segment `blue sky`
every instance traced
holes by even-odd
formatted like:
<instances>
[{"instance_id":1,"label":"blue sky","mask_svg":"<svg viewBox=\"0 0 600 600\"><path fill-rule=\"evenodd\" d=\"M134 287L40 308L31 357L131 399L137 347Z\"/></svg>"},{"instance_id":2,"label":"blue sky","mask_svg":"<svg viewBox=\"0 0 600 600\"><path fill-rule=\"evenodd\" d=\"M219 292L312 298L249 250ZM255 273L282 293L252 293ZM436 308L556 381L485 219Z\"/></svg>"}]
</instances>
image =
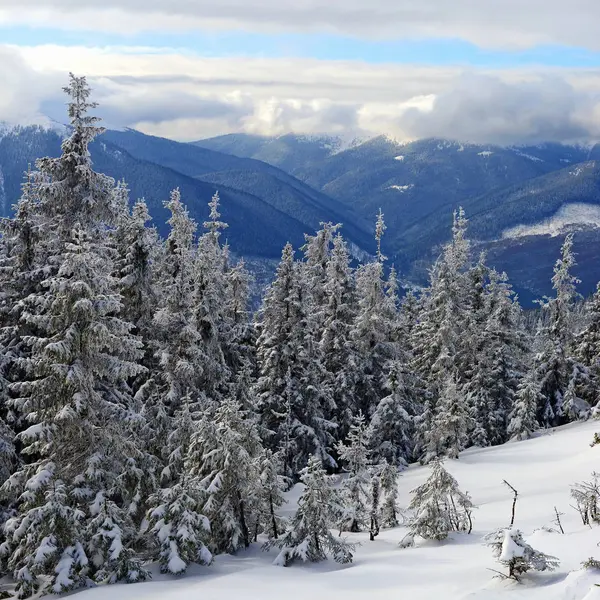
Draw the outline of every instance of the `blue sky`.
<instances>
[{"instance_id":1,"label":"blue sky","mask_svg":"<svg viewBox=\"0 0 600 600\"><path fill-rule=\"evenodd\" d=\"M56 44L66 46L119 47L171 48L181 52L209 56L292 57L312 58L323 60L358 60L370 63L403 63L433 65L466 65L478 67L501 68L529 65L564 67L600 67L600 51L581 47L561 45L537 45L529 48L508 50L483 48L464 40L452 38L372 40L346 36L317 33L288 33L275 34L237 31L145 32L124 35L94 31L68 31L52 28L6 25L0 28L0 41L9 44L31 46L46 44Z\"/></svg>"},{"instance_id":2,"label":"blue sky","mask_svg":"<svg viewBox=\"0 0 600 600\"><path fill-rule=\"evenodd\" d=\"M89 76L102 107L102 115L110 126L131 126L153 134L189 140L237 131L275 135L287 132L366 136L384 133L401 140L433 135L471 141L505 143L542 141L589 142L600 139L600 2L594 0L423 0L123 0L2 0L0 7L0 80L0 121L40 121L49 115L58 119L64 107L60 90L69 71Z\"/></svg>"}]
</instances>

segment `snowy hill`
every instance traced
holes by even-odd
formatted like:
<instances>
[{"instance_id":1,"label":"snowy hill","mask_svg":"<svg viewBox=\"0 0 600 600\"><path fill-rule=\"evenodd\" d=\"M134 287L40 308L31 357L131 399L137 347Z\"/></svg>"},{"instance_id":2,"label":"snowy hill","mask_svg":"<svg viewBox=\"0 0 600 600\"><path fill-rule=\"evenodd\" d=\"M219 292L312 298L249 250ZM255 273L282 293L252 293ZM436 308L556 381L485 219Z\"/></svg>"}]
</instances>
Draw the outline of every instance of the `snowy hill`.
<instances>
[{"instance_id":1,"label":"snowy hill","mask_svg":"<svg viewBox=\"0 0 600 600\"><path fill-rule=\"evenodd\" d=\"M462 489L468 491L479 508L474 513L474 529L471 535L458 535L444 543L422 543L411 549L400 549L397 544L407 531L402 528L383 531L375 542L369 542L367 533L350 536L361 543L352 565L340 566L331 561L308 566L300 565L284 568L270 565L275 553L262 553L256 544L248 551L235 556L218 556L212 567L198 567L182 578L166 578L157 574L153 582L124 586L100 587L73 595L76 600L105 600L110 597L126 600L188 600L194 598L264 600L269 598L347 600L406 598L413 600L442 600L465 599L496 600L514 598L536 600L593 600L600 590L592 586L600 581L600 572L580 570L580 563L591 556L600 557L600 527L586 528L571 505L569 494L571 484L589 479L592 471L599 467L600 448L589 445L600 424L594 421L551 430L532 440L463 453L458 461L447 461L446 467L457 479ZM505 478L519 491L515 524L533 547L561 559L558 571L527 576L521 584L495 577L491 569L503 570L482 542L483 535L509 523L511 507L511 493L502 482ZM424 482L429 472L428 467L412 466L399 480L401 507L408 504L410 490ZM555 505L564 515L562 519L565 535L540 529L552 526ZM298 496L297 488L291 492L292 500ZM289 511L293 508L293 501L286 506Z\"/></svg>"}]
</instances>

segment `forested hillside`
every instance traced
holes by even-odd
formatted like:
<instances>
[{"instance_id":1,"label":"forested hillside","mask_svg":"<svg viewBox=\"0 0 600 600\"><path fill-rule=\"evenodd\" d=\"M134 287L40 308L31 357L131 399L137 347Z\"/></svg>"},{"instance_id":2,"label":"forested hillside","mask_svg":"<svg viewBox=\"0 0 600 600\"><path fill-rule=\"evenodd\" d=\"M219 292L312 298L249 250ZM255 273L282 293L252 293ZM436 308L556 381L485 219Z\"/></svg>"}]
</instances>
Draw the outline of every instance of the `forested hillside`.
<instances>
[{"instance_id":1,"label":"forested hillside","mask_svg":"<svg viewBox=\"0 0 600 600\"><path fill-rule=\"evenodd\" d=\"M339 224L326 221L297 248L286 242L276 274L255 315L249 309L250 276L243 261L231 260L220 194L206 197L206 216L198 223L187 208L184 187L173 189L163 208L169 215L163 237L150 224L151 207L142 198L131 203L127 184L100 173L89 152L91 142L103 143L86 79L72 76L68 87L71 127L57 157L41 157L26 175L13 218L3 219L0 252L0 375L0 573L19 599L115 583L148 581L154 566L169 575L183 574L192 564L211 565L219 555L239 553L260 541L280 566L327 559L350 564L358 548L345 534L367 533L373 542L385 529L406 525L403 548L472 533L476 514L473 499L444 466L470 448L487 448L536 436L538 431L596 417L600 392L600 289L585 302L578 294L572 235L565 236L553 268L552 295L542 300L538 311L523 312L506 274L495 269L470 243L468 219L462 208L454 212L451 236L430 272L426 289L400 298L396 269L389 268L382 243L389 231L381 210L375 223L374 256L356 265ZM556 570L560 560L530 546L513 524L489 533L487 543L511 579L520 580L530 571ZM427 481L414 490L406 513L398 506L398 477L414 461L431 467ZM584 525L598 521L597 482L575 488L574 497ZM293 515L280 510L293 486L301 495ZM124 151L112 149L115 160L124 160Z\"/></svg>"}]
</instances>

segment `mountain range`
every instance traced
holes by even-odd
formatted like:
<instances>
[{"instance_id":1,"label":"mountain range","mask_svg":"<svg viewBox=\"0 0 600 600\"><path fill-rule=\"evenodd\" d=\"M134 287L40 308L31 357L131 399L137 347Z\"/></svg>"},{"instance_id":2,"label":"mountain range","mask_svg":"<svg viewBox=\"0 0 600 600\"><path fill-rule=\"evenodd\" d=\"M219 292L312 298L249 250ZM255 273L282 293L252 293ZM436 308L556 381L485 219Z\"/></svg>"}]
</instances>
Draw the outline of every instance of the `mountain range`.
<instances>
[{"instance_id":1,"label":"mountain range","mask_svg":"<svg viewBox=\"0 0 600 600\"><path fill-rule=\"evenodd\" d=\"M230 225L226 232L232 251L258 262L276 259L287 240L300 248L305 234L313 232L321 222L340 222L356 258L363 259L374 252L373 232L376 213L382 208L387 226L383 249L408 283L423 284L430 264L450 234L452 212L461 204L466 210L475 251L486 250L490 263L506 271L525 304L551 291L550 277L565 231L576 229L575 243L582 294L591 293L600 275L600 148L554 144L512 147L468 144L432 138L406 143L384 136L347 143L338 137L286 135L273 138L237 133L185 144L129 130L106 132L90 147L95 168L129 184L131 198L145 197L159 232L165 234L167 213L163 205L171 189L179 187L192 215L200 225L208 214L207 202L216 190L220 192L223 217ZM0 210L4 216L18 197L24 170L40 156L57 156L65 129L32 126L0 128Z\"/></svg>"}]
</instances>

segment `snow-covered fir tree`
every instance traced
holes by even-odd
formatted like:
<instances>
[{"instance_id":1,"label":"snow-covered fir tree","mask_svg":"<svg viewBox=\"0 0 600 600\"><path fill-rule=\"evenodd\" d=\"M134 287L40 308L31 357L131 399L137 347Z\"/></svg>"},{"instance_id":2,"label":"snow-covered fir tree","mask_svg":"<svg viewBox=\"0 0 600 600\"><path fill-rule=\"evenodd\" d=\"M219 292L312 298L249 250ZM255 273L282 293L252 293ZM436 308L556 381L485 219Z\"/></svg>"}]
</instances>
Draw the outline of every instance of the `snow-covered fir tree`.
<instances>
[{"instance_id":1,"label":"snow-covered fir tree","mask_svg":"<svg viewBox=\"0 0 600 600\"><path fill-rule=\"evenodd\" d=\"M114 235L117 254L116 265L123 305L122 314L127 321L135 326L135 332L143 339L145 352L144 363L149 367L154 367L152 356L155 339L152 320L157 307L156 263L158 256L158 238L156 230L146 225L151 220L145 200L138 200L129 210L127 189L122 184L117 194L117 202L120 208ZM118 195L125 195L124 199L119 199Z\"/></svg>"},{"instance_id":2,"label":"snow-covered fir tree","mask_svg":"<svg viewBox=\"0 0 600 600\"><path fill-rule=\"evenodd\" d=\"M334 435L338 441L343 440L348 432L357 407L356 387L357 383L357 371L360 364L360 360L352 334L353 325L357 311L357 301L354 277L350 264L350 258L346 242L339 233L333 239L333 246L327 267L324 286L325 302L323 309L323 326L320 340L321 354L335 413L336 428Z\"/></svg>"},{"instance_id":3,"label":"snow-covered fir tree","mask_svg":"<svg viewBox=\"0 0 600 600\"><path fill-rule=\"evenodd\" d=\"M554 571L559 565L559 560L555 557L547 555L532 548L524 539L521 532L517 529L508 528L496 531L486 537L488 544L497 560L508 568L508 577L518 580L527 572L531 570L540 571Z\"/></svg>"},{"instance_id":4,"label":"snow-covered fir tree","mask_svg":"<svg viewBox=\"0 0 600 600\"><path fill-rule=\"evenodd\" d=\"M552 280L555 296L541 301L543 316L537 335L541 347L535 357L535 368L545 402L538 408L538 418L545 426L561 424L569 420L586 417L589 413L590 408L586 401L578 396L572 386L570 395L565 396L572 380L581 371L573 352L573 311L575 302L578 296L576 286L579 281L571 272L576 263L573 248L573 237L570 233L566 237L561 250L561 256L556 262Z\"/></svg>"},{"instance_id":5,"label":"snow-covered fir tree","mask_svg":"<svg viewBox=\"0 0 600 600\"><path fill-rule=\"evenodd\" d=\"M198 423L198 428L192 437L190 451L184 467L202 488L205 494L203 509L211 523L211 545L216 553L228 552L233 553L251 543L251 525L259 520L259 494L260 478L259 468L262 455L262 446L256 423L247 416L235 400L226 399L214 410L207 410Z\"/></svg>"},{"instance_id":6,"label":"snow-covered fir tree","mask_svg":"<svg viewBox=\"0 0 600 600\"><path fill-rule=\"evenodd\" d=\"M481 282L482 290L478 291L479 286L474 287L477 303L473 308L472 348L476 352L472 362L473 366L465 389L471 409L471 415L474 419L473 428L470 432L470 440L473 445L484 446L502 443L507 440L507 427L509 414L514 404L517 387L523 372L523 362L526 351L526 335L522 325L521 310L507 281L506 274L497 272L493 269L485 268L485 279Z\"/></svg>"},{"instance_id":7,"label":"snow-covered fir tree","mask_svg":"<svg viewBox=\"0 0 600 600\"><path fill-rule=\"evenodd\" d=\"M198 424L194 422L190 409L190 399L188 394L181 399L180 408L176 414L172 431L168 439L168 460L162 474L162 485L149 500L148 521L148 530L152 535L155 552L153 557L157 559L163 572L174 574L183 573L191 563L208 564L212 561L212 553L208 550L211 529L209 520L202 510L206 496L199 483L191 474L188 462L193 456L190 451L193 437L197 430Z\"/></svg>"},{"instance_id":8,"label":"snow-covered fir tree","mask_svg":"<svg viewBox=\"0 0 600 600\"><path fill-rule=\"evenodd\" d=\"M412 332L413 367L426 386L422 412L416 423L416 453L426 462L444 453L444 445L439 443L441 439L436 428L441 394L446 393L446 411L451 405L461 411L465 403L461 400L459 408L452 400L452 394L460 396L466 375L464 367L465 357L470 353L469 338L464 333L470 330L469 309L470 304L467 271L469 256L469 243L466 237L467 221L461 208L454 216L453 237L431 271L429 287L425 292L418 321ZM459 433L456 437L460 446L464 444L461 424Z\"/></svg>"},{"instance_id":9,"label":"snow-covered fir tree","mask_svg":"<svg viewBox=\"0 0 600 600\"><path fill-rule=\"evenodd\" d=\"M414 543L415 537L440 541L446 539L451 532L465 532L470 533L472 528L472 512L474 508L470 496L459 489L457 480L445 470L441 461L437 460L431 464L431 474L426 482L411 492L413 496L408 508L412 513L409 525L409 533L402 545L408 545Z\"/></svg>"},{"instance_id":10,"label":"snow-covered fir tree","mask_svg":"<svg viewBox=\"0 0 600 600\"><path fill-rule=\"evenodd\" d=\"M257 357L259 373L256 389L258 404L266 445L274 451L281 451L284 475L294 478L307 463L308 457L312 454L320 456L325 465L336 466L329 450L333 441L331 431L336 427L326 417L327 407L323 404L328 397L318 378L322 373L322 366L316 358L317 354L315 341L310 332L305 331L307 308L302 290L302 283L292 247L289 243L284 249L275 279L267 291L260 315L260 335L257 341Z\"/></svg>"},{"instance_id":11,"label":"snow-covered fir tree","mask_svg":"<svg viewBox=\"0 0 600 600\"><path fill-rule=\"evenodd\" d=\"M385 392L384 387L386 369L390 361L396 357L396 347L394 336L396 329L397 310L393 305L395 297L386 295L386 284L384 277L383 255L378 250L378 260L361 265L356 272L356 286L358 301L358 308L351 335L358 354L356 374L355 395L358 407L367 417L371 418ZM382 215L380 213L376 230L379 248L384 228Z\"/></svg>"},{"instance_id":12,"label":"snow-covered fir tree","mask_svg":"<svg viewBox=\"0 0 600 600\"><path fill-rule=\"evenodd\" d=\"M397 466L384 462L380 467L379 476L381 491L383 495L381 502L380 515L379 520L382 527L391 528L398 526L398 480L399 474Z\"/></svg>"},{"instance_id":13,"label":"snow-covered fir tree","mask_svg":"<svg viewBox=\"0 0 600 600\"><path fill-rule=\"evenodd\" d=\"M600 296L600 283L598 283L596 290L585 307L586 324L582 331L577 334L574 340L574 355L576 360L585 370L587 376L579 391L581 395L593 408L594 416L598 416L600 412Z\"/></svg>"},{"instance_id":14,"label":"snow-covered fir tree","mask_svg":"<svg viewBox=\"0 0 600 600\"><path fill-rule=\"evenodd\" d=\"M439 397L433 422L433 428L429 435L428 454L425 459L443 456L455 459L459 458L459 453L467 447L469 430L473 427L473 419L469 413L467 403L455 376L448 376Z\"/></svg>"},{"instance_id":15,"label":"snow-covered fir tree","mask_svg":"<svg viewBox=\"0 0 600 600\"><path fill-rule=\"evenodd\" d=\"M269 539L276 539L284 530L287 524L287 520L279 514L279 510L286 501L283 494L289 483L279 472L280 457L268 449L264 449L258 461L258 517L256 533L261 532L266 534Z\"/></svg>"},{"instance_id":16,"label":"snow-covered fir tree","mask_svg":"<svg viewBox=\"0 0 600 600\"><path fill-rule=\"evenodd\" d=\"M15 445L15 434L5 421L3 416L0 415L0 481L6 482L16 469L18 464L18 457ZM4 536L2 532L3 525L12 513L12 498L7 496L0 495L0 549L3 541ZM0 550L0 565L2 562L2 551Z\"/></svg>"},{"instance_id":17,"label":"snow-covered fir tree","mask_svg":"<svg viewBox=\"0 0 600 600\"><path fill-rule=\"evenodd\" d=\"M509 415L507 433L507 437L512 440L522 440L529 439L534 431L538 430L537 412L538 408L542 403L544 399L541 393L539 384L535 373L532 369L520 381L517 390L512 410Z\"/></svg>"},{"instance_id":18,"label":"snow-covered fir tree","mask_svg":"<svg viewBox=\"0 0 600 600\"><path fill-rule=\"evenodd\" d=\"M372 417L369 430L369 445L376 457L384 460L396 466L406 466L413 456L415 417L419 413L418 400L416 396L417 380L406 361L398 358L390 364L385 386L389 393L379 403Z\"/></svg>"},{"instance_id":19,"label":"snow-covered fir tree","mask_svg":"<svg viewBox=\"0 0 600 600\"><path fill-rule=\"evenodd\" d=\"M341 507L339 495L322 466L320 457L310 457L307 466L302 470L300 479L304 486L303 492L298 502L298 508L285 532L278 538L267 543L265 549L279 548L280 552L273 563L280 566L286 566L297 559L307 562L314 562L325 560L330 554L337 563L350 563L353 557L354 545L332 533L331 527L338 521Z\"/></svg>"},{"instance_id":20,"label":"snow-covered fir tree","mask_svg":"<svg viewBox=\"0 0 600 600\"><path fill-rule=\"evenodd\" d=\"M198 240L198 249L194 265L194 305L195 325L201 340L200 346L203 352L202 363L202 373L200 379L200 388L209 401L220 402L229 392L233 376L231 369L226 360L228 324L225 320L225 315L227 292L227 253L219 243L220 233L228 225L220 221L219 204L219 196L216 192L209 203L210 213L208 221L204 222L203 226L206 231Z\"/></svg>"},{"instance_id":21,"label":"snow-covered fir tree","mask_svg":"<svg viewBox=\"0 0 600 600\"><path fill-rule=\"evenodd\" d=\"M347 475L341 486L341 495L344 509L341 516L340 531L346 531L357 532L363 530L367 525L370 514L369 506L372 499L372 474L369 462L368 435L368 427L364 417L360 412L353 420L346 442L336 444L342 466Z\"/></svg>"},{"instance_id":22,"label":"snow-covered fir tree","mask_svg":"<svg viewBox=\"0 0 600 600\"><path fill-rule=\"evenodd\" d=\"M86 529L86 538L88 539L87 552L89 563L95 567L94 581L100 584L121 581L129 583L143 581L149 578L149 572L143 567L141 558L136 555L135 550L130 544L135 538L133 523L114 501L106 497L100 491L90 507L90 520Z\"/></svg>"},{"instance_id":23,"label":"snow-covered fir tree","mask_svg":"<svg viewBox=\"0 0 600 600\"><path fill-rule=\"evenodd\" d=\"M113 180L92 170L88 145L101 130L95 126L96 118L86 114L95 105L89 101L90 90L84 78L72 77L66 91L70 97L69 112L73 133L63 142L61 157L40 159L37 164L41 174L37 188L39 210L43 223L39 233L47 259L46 277L36 298L24 310L21 318L36 331L25 338L29 353L20 364L28 379L10 385L16 397L13 404L31 426L19 435L25 454L34 458L4 484L3 490L22 489L18 513L6 526L8 544L11 554L9 565L18 581L18 595L25 597L39 590L63 591L82 585L82 568L100 569L99 565L89 565L85 552L89 541L81 524L87 513L87 503L100 493L117 498L114 488L106 489L106 479L96 475L128 459L121 453L126 446L116 442L123 437L118 427L108 429L105 424L119 421L120 411L128 405L126 381L140 372L141 343L130 334L131 326L120 318L121 301L114 273L113 252L106 239L106 228L114 225Z\"/></svg>"},{"instance_id":24,"label":"snow-covered fir tree","mask_svg":"<svg viewBox=\"0 0 600 600\"><path fill-rule=\"evenodd\" d=\"M164 205L172 212L168 222L170 229L166 242L166 248L160 273L162 290L161 307L155 314L153 323L157 329L157 356L159 363L159 393L163 395L166 403L172 412L178 409L182 398L189 393L200 393L200 378L203 372L203 362L204 354L200 345L201 337L197 327L194 311L194 238L196 225L189 215L181 200L180 191L177 189L172 191L170 200Z\"/></svg>"}]
</instances>

